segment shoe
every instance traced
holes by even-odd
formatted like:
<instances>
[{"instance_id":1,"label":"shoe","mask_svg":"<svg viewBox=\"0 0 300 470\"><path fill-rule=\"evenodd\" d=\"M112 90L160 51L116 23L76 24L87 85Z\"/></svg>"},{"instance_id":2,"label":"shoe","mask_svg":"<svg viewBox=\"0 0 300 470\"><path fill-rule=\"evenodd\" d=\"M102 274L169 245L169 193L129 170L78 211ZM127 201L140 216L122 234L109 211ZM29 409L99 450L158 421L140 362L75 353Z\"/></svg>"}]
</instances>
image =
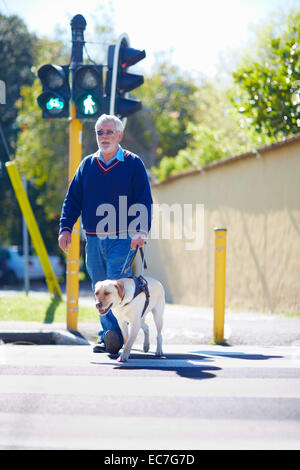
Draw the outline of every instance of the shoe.
<instances>
[{"instance_id":1,"label":"shoe","mask_svg":"<svg viewBox=\"0 0 300 470\"><path fill-rule=\"evenodd\" d=\"M114 330L108 330L104 337L105 351L111 354L117 354L121 348L122 346L121 340L119 334Z\"/></svg>"},{"instance_id":2,"label":"shoe","mask_svg":"<svg viewBox=\"0 0 300 470\"><path fill-rule=\"evenodd\" d=\"M96 353L100 353L107 352L106 349L105 345L103 341L100 341L100 342L96 344L93 348L93 352Z\"/></svg>"},{"instance_id":3,"label":"shoe","mask_svg":"<svg viewBox=\"0 0 300 470\"><path fill-rule=\"evenodd\" d=\"M122 346L121 341L119 335L116 331L112 330L108 330L106 334L105 335L104 341L102 340L97 343L94 347L93 350L94 353L104 353L117 354L121 348Z\"/></svg>"}]
</instances>

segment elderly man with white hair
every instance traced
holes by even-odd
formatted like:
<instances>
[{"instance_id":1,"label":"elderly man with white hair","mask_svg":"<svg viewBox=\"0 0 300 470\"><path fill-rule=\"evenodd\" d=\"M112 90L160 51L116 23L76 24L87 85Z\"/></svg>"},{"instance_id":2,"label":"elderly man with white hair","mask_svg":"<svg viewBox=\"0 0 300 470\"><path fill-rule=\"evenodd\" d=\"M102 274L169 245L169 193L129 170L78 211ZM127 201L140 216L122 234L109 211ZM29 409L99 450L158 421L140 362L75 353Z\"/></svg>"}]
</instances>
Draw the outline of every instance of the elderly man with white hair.
<instances>
[{"instance_id":1,"label":"elderly man with white hair","mask_svg":"<svg viewBox=\"0 0 300 470\"><path fill-rule=\"evenodd\" d=\"M95 124L96 138L99 147L97 152L84 158L80 164L66 194L63 204L60 222L59 241L60 248L66 252L71 241L71 235L73 227L80 215L82 219L82 223L86 238L86 266L92 282L92 290L97 281L108 279L118 279L129 253L133 254L136 247L143 247L151 226L152 195L148 177L145 167L140 157L122 148L120 144L124 134L123 123L115 116L102 114ZM117 320L110 310L105 316L100 315L100 321L102 328L99 332L99 341L94 347L94 352L100 352L117 353L123 344L123 338ZM130 267L122 277L131 276L131 271ZM138 211L140 217L135 217Z\"/></svg>"}]
</instances>

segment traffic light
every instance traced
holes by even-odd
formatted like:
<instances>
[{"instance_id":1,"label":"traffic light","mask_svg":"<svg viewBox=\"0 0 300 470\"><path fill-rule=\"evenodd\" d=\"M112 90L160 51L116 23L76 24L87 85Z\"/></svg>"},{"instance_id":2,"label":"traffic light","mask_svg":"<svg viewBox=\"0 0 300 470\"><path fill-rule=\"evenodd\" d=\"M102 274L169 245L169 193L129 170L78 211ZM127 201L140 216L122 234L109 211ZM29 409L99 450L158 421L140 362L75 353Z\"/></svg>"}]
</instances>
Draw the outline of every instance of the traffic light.
<instances>
[{"instance_id":1,"label":"traffic light","mask_svg":"<svg viewBox=\"0 0 300 470\"><path fill-rule=\"evenodd\" d=\"M134 65L144 58L145 58L145 51L137 50L129 47L129 41L127 35L120 36L118 43L115 45L110 45L108 49L108 70L106 76L105 92L109 103L109 110L110 114L115 114L121 118L126 117L136 112L141 109L142 105L140 101L129 97L128 93L143 84L145 78L141 75L133 74L128 72L128 67Z\"/></svg>"},{"instance_id":2,"label":"traffic light","mask_svg":"<svg viewBox=\"0 0 300 470\"><path fill-rule=\"evenodd\" d=\"M87 119L91 118L93 119L98 116L102 112L103 104L103 65L78 65L73 73L72 88L72 100L76 108L76 117L80 119Z\"/></svg>"},{"instance_id":3,"label":"traffic light","mask_svg":"<svg viewBox=\"0 0 300 470\"><path fill-rule=\"evenodd\" d=\"M42 110L42 118L69 118L69 102L71 94L69 83L69 66L63 66L48 64L39 68L38 73L42 86L42 94L37 98L38 103Z\"/></svg>"}]
</instances>

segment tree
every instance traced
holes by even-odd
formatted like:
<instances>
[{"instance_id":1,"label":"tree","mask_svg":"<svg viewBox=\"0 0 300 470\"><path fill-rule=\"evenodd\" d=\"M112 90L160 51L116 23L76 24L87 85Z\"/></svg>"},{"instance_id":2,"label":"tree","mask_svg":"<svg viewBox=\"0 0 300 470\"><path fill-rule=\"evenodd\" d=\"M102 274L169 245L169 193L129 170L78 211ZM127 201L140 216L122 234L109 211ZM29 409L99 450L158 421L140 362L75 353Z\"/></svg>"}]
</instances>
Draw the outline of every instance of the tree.
<instances>
[{"instance_id":1,"label":"tree","mask_svg":"<svg viewBox=\"0 0 300 470\"><path fill-rule=\"evenodd\" d=\"M143 108L137 113L132 115L127 121L124 137L121 143L123 147L135 153L141 157L147 169L150 169L155 163L155 157L158 144L158 136L152 114L151 109L144 105Z\"/></svg>"},{"instance_id":2,"label":"tree","mask_svg":"<svg viewBox=\"0 0 300 470\"><path fill-rule=\"evenodd\" d=\"M15 15L9 16L0 15L0 79L4 81L6 86L6 105L1 105L0 110L1 140L5 139L0 146L0 181L1 191L0 222L1 244L17 243L21 237L22 227L20 213L16 199L4 164L15 153L17 137L19 131L16 125L17 108L16 103L20 96L20 90L23 85L31 85L34 79L34 75L31 70L35 60L36 54L36 37L29 33L23 21Z\"/></svg>"},{"instance_id":3,"label":"tree","mask_svg":"<svg viewBox=\"0 0 300 470\"><path fill-rule=\"evenodd\" d=\"M145 77L145 82L143 86L136 90L136 95L142 102L144 107L149 111L155 127L155 134L148 126L148 134L156 144L156 164L164 156L174 157L178 151L186 146L190 137L187 131L187 126L190 121L194 119L197 108L196 99L197 87L189 76L185 74L177 67L171 65L164 59L156 64L150 75Z\"/></svg>"},{"instance_id":4,"label":"tree","mask_svg":"<svg viewBox=\"0 0 300 470\"><path fill-rule=\"evenodd\" d=\"M282 20L266 26L259 32L256 46L253 53L246 53L233 75L235 86L231 93L231 98L233 103L242 116L249 118L259 133L280 138L299 132L300 128L300 9L294 10Z\"/></svg>"},{"instance_id":5,"label":"tree","mask_svg":"<svg viewBox=\"0 0 300 470\"><path fill-rule=\"evenodd\" d=\"M35 55L36 38L29 33L25 25L21 19L14 15L7 17L0 14L0 59L1 79L6 83L6 106L0 107L0 116L3 129L5 133L9 148L13 154L18 131L15 122L17 111L15 104L20 95L21 86L26 85L31 85L34 79L34 75L31 69L34 63ZM1 162L6 161L8 157L3 146L1 146L0 150Z\"/></svg>"},{"instance_id":6,"label":"tree","mask_svg":"<svg viewBox=\"0 0 300 470\"><path fill-rule=\"evenodd\" d=\"M179 151L175 157L164 157L157 166L151 169L158 180L161 180L189 168L195 168L199 169L207 164L219 159L223 159L246 152L271 143L273 139L265 135L259 134L251 124L250 119L247 119L239 113L231 103L228 94L228 90L217 87L212 82L206 81L199 88L197 94L197 110L194 120L189 122L186 131L189 135L188 145Z\"/></svg>"}]
</instances>

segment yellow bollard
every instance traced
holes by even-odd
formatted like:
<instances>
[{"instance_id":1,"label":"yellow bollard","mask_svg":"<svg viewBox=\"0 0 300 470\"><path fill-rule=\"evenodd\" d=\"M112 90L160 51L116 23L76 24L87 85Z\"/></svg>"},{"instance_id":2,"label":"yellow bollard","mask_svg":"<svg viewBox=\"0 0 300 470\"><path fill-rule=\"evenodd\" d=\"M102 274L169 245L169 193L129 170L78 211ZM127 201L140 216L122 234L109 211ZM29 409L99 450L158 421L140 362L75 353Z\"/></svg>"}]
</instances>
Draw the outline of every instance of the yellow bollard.
<instances>
[{"instance_id":1,"label":"yellow bollard","mask_svg":"<svg viewBox=\"0 0 300 470\"><path fill-rule=\"evenodd\" d=\"M215 228L215 252L214 291L214 339L216 343L220 343L224 342L224 330L225 308L225 290L226 268L226 242L227 228Z\"/></svg>"},{"instance_id":2,"label":"yellow bollard","mask_svg":"<svg viewBox=\"0 0 300 470\"><path fill-rule=\"evenodd\" d=\"M67 305L67 328L74 330L77 330L78 324L78 309L79 287L79 266L80 244L80 218L79 218L74 226L71 239L71 243L68 248L67 257L66 283ZM81 161L82 147L82 122L78 119L76 119L76 109L74 104L70 104L70 112L71 118L69 128L69 183L71 182Z\"/></svg>"},{"instance_id":3,"label":"yellow bollard","mask_svg":"<svg viewBox=\"0 0 300 470\"><path fill-rule=\"evenodd\" d=\"M24 217L34 246L41 263L45 276L49 292L55 297L62 298L61 290L50 262L47 251L29 201L25 191L15 161L10 161L5 164L19 204Z\"/></svg>"}]
</instances>

